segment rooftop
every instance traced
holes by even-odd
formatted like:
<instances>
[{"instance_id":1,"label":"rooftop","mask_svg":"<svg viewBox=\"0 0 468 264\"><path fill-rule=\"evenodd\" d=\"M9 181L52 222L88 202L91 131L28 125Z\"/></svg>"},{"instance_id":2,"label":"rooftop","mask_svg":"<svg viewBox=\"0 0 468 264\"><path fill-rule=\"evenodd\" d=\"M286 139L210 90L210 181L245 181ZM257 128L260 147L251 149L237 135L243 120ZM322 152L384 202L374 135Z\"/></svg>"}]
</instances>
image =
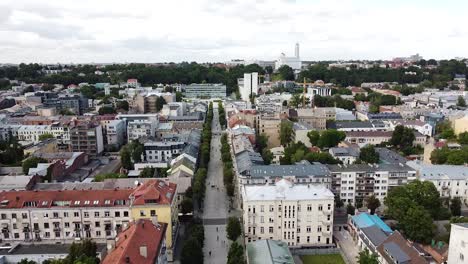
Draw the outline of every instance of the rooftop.
<instances>
[{"instance_id":1,"label":"rooftop","mask_svg":"<svg viewBox=\"0 0 468 264\"><path fill-rule=\"evenodd\" d=\"M356 227L360 229L372 226L376 226L383 230L383 231L391 233L392 232L391 228L387 225L376 215L371 215L368 213L360 213L360 214L353 216L352 217L352 221Z\"/></svg>"},{"instance_id":2,"label":"rooftop","mask_svg":"<svg viewBox=\"0 0 468 264\"><path fill-rule=\"evenodd\" d=\"M102 264L113 264L128 263L151 264L156 262L166 232L167 224L163 223L159 223L155 224L151 221L146 219L139 219L128 227L127 229L121 232L116 240L115 248L106 256L102 262Z\"/></svg>"},{"instance_id":3,"label":"rooftop","mask_svg":"<svg viewBox=\"0 0 468 264\"><path fill-rule=\"evenodd\" d=\"M243 193L243 197L245 201L260 201L283 200L329 200L334 199L333 193L324 186L316 185L295 185L288 180L282 179L274 185L248 185L244 187Z\"/></svg>"},{"instance_id":4,"label":"rooftop","mask_svg":"<svg viewBox=\"0 0 468 264\"><path fill-rule=\"evenodd\" d=\"M396 263L419 264L424 264L428 263L425 258L421 256L418 250L397 231L396 231L388 237L381 245L377 247L377 251L385 258L388 263L393 263L397 261Z\"/></svg>"},{"instance_id":5,"label":"rooftop","mask_svg":"<svg viewBox=\"0 0 468 264\"><path fill-rule=\"evenodd\" d=\"M456 165L431 165L425 164L421 162L415 161L411 161L406 163L419 172L419 176L423 179L428 180L451 179L456 180L463 180L468 179L468 167L464 166Z\"/></svg>"},{"instance_id":6,"label":"rooftop","mask_svg":"<svg viewBox=\"0 0 468 264\"><path fill-rule=\"evenodd\" d=\"M291 253L286 243L281 241L269 240L258 240L258 241L247 243L247 251L248 263L253 264L295 264Z\"/></svg>"},{"instance_id":7,"label":"rooftop","mask_svg":"<svg viewBox=\"0 0 468 264\"><path fill-rule=\"evenodd\" d=\"M314 164L310 165L299 164L295 165L278 165L274 166L266 165L262 165L252 166L251 173L251 177L273 177L294 176L298 177L315 176L326 176L330 175L330 171L329 171L328 167L322 164Z\"/></svg>"}]
</instances>

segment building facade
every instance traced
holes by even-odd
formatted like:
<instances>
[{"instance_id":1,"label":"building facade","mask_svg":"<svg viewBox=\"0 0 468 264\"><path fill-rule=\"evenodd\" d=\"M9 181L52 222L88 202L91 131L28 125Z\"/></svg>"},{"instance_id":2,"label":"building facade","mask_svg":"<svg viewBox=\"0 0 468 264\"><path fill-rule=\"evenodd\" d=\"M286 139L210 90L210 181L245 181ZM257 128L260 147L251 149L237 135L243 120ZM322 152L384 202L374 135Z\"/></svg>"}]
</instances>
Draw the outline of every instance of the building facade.
<instances>
[{"instance_id":1,"label":"building facade","mask_svg":"<svg viewBox=\"0 0 468 264\"><path fill-rule=\"evenodd\" d=\"M271 239L280 240L286 243L291 247L305 247L324 246L332 243L334 197L333 193L323 186L296 185L284 179L279 181L274 185L250 186L245 186L243 190L243 217L246 243L263 239Z\"/></svg>"},{"instance_id":2,"label":"building facade","mask_svg":"<svg viewBox=\"0 0 468 264\"><path fill-rule=\"evenodd\" d=\"M188 98L225 98L226 96L226 85L220 84L192 84L185 86L184 96Z\"/></svg>"}]
</instances>

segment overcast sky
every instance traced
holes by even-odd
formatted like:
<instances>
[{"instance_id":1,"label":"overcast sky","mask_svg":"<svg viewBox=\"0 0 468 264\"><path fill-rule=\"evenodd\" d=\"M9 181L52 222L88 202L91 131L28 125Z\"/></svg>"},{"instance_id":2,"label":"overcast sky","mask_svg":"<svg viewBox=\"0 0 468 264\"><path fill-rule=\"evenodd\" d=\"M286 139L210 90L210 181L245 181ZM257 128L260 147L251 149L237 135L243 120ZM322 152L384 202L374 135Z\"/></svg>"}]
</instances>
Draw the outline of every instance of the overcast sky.
<instances>
[{"instance_id":1,"label":"overcast sky","mask_svg":"<svg viewBox=\"0 0 468 264\"><path fill-rule=\"evenodd\" d=\"M301 59L306 60L356 59L387 59L419 53L426 58L438 58L468 57L468 1L462 0L317 0L113 0L0 0L0 62L31 62L54 63L112 62L227 61L233 59L254 59L273 60L282 52L293 56L295 43L299 42L301 46Z\"/></svg>"}]
</instances>

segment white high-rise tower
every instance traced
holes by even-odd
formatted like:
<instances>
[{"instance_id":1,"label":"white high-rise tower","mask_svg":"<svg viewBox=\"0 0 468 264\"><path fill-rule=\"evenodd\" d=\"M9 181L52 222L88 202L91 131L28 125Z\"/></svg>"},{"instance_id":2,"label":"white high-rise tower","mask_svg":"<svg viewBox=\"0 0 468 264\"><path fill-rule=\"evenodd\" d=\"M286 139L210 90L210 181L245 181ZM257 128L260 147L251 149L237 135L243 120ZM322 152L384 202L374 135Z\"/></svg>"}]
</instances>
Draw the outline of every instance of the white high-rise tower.
<instances>
[{"instance_id":1,"label":"white high-rise tower","mask_svg":"<svg viewBox=\"0 0 468 264\"><path fill-rule=\"evenodd\" d=\"M296 43L295 48L295 57L298 58L300 57L299 50L299 43Z\"/></svg>"}]
</instances>

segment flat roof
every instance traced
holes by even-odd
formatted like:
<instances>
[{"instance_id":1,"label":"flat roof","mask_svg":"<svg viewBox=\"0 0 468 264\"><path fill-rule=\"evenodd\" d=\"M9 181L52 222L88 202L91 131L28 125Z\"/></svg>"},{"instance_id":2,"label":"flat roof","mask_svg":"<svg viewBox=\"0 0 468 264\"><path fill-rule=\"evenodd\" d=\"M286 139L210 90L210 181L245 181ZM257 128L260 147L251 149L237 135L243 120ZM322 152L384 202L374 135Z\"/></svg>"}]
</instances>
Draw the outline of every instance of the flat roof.
<instances>
[{"instance_id":1,"label":"flat roof","mask_svg":"<svg viewBox=\"0 0 468 264\"><path fill-rule=\"evenodd\" d=\"M295 185L288 180L282 179L274 185L250 185L244 186L244 200L249 201L260 201L283 200L315 200L334 199L334 194L324 186L311 184L307 185Z\"/></svg>"},{"instance_id":2,"label":"flat roof","mask_svg":"<svg viewBox=\"0 0 468 264\"><path fill-rule=\"evenodd\" d=\"M252 166L251 171L251 177L255 178L270 177L295 176L297 177L314 176L326 176L330 175L330 171L326 165L320 164L313 164L309 165L299 164L294 165L274 165L276 166L268 165L262 165Z\"/></svg>"},{"instance_id":3,"label":"flat roof","mask_svg":"<svg viewBox=\"0 0 468 264\"><path fill-rule=\"evenodd\" d=\"M258 240L258 241L247 243L247 255L249 264L295 264L291 253L286 243L281 241L271 240Z\"/></svg>"}]
</instances>

